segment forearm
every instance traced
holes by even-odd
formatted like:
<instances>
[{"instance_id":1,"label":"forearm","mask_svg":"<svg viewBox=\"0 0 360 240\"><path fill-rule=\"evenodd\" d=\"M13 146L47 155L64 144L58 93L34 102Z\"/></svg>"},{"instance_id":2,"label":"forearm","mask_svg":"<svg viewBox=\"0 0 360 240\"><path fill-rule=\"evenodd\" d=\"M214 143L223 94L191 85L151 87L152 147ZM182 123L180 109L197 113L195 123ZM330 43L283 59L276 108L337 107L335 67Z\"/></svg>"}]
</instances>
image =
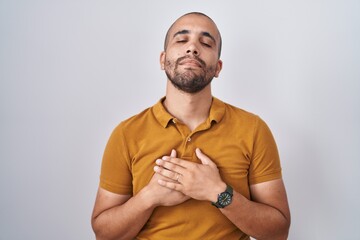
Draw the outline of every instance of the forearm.
<instances>
[{"instance_id":1,"label":"forearm","mask_svg":"<svg viewBox=\"0 0 360 240\"><path fill-rule=\"evenodd\" d=\"M279 240L287 239L288 232L290 224L290 220L277 209L268 205L255 202L249 200L239 193L234 191L232 203L228 206L222 209L220 209L222 213L240 229L247 234L259 240L265 240L269 239L274 240L280 239Z\"/></svg>"},{"instance_id":2,"label":"forearm","mask_svg":"<svg viewBox=\"0 0 360 240\"><path fill-rule=\"evenodd\" d=\"M145 192L140 192L136 195L123 204L106 210L101 213L93 219L93 228L96 235L96 240L129 239L133 239L140 231L150 217L155 207L155 206L150 203L146 201Z\"/></svg>"}]
</instances>

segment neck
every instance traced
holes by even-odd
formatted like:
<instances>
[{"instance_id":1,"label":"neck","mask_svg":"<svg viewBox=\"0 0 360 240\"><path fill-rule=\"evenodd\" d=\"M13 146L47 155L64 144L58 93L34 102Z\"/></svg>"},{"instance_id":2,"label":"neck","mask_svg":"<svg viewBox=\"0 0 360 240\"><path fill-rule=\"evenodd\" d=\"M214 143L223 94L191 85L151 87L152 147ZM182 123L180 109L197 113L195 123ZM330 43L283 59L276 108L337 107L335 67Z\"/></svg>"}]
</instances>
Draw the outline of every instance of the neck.
<instances>
[{"instance_id":1,"label":"neck","mask_svg":"<svg viewBox=\"0 0 360 240\"><path fill-rule=\"evenodd\" d=\"M193 94L185 93L181 91L174 87L168 79L166 93L166 98L164 102L164 105L168 112L179 120L183 123L188 126L191 131L193 130L207 119L209 115L209 111L211 106L212 100L211 88L210 84L198 93Z\"/></svg>"}]
</instances>

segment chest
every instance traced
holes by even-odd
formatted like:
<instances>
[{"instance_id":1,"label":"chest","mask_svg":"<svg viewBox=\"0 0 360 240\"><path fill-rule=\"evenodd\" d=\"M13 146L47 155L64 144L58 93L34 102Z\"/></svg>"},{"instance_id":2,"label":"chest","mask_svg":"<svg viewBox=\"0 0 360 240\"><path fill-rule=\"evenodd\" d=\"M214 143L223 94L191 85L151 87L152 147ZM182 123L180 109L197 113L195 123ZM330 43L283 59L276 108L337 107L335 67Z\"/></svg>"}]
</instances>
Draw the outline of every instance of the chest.
<instances>
[{"instance_id":1,"label":"chest","mask_svg":"<svg viewBox=\"0 0 360 240\"><path fill-rule=\"evenodd\" d=\"M159 134L155 136L146 136L137 140L136 147L132 150L131 169L133 177L133 190L135 194L147 185L154 173L153 169L156 159L170 155L171 150L175 149L179 158L201 164L200 160L195 156L195 149L200 148L211 160L215 162L219 170L221 176L224 181L232 186L237 191L249 198L248 173L250 165L252 142L247 134L226 133L222 129L212 128L207 130L187 133L180 132L176 129L166 129L163 134Z\"/></svg>"}]
</instances>

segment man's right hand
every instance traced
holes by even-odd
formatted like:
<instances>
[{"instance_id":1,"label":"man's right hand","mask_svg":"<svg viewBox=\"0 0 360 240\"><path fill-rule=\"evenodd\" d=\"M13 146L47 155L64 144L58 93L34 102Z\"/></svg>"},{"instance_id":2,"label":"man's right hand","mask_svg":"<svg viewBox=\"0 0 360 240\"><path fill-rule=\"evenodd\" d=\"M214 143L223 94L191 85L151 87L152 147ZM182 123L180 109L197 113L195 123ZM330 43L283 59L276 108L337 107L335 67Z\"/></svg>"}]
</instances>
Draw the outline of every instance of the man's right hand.
<instances>
[{"instance_id":1,"label":"man's right hand","mask_svg":"<svg viewBox=\"0 0 360 240\"><path fill-rule=\"evenodd\" d=\"M172 190L168 188L162 186L158 184L158 180L162 179L168 181L175 181L171 179L164 177L157 173L154 173L154 174L150 181L148 185L141 190L142 194L145 194L146 197L152 205L156 207L159 206L172 206L177 205L184 202L189 199L191 198L187 196L178 191ZM170 157L176 157L176 151L172 150Z\"/></svg>"}]
</instances>

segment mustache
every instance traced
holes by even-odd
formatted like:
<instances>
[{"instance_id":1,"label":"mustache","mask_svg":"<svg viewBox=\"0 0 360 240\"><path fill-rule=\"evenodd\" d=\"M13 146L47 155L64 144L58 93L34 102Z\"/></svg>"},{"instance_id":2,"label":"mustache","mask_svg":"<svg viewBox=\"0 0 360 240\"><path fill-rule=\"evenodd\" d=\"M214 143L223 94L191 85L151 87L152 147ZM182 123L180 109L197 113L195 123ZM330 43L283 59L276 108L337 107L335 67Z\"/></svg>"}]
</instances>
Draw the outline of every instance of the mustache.
<instances>
[{"instance_id":1,"label":"mustache","mask_svg":"<svg viewBox=\"0 0 360 240\"><path fill-rule=\"evenodd\" d=\"M177 66L181 63L180 62L186 59L192 59L198 61L201 65L202 67L206 67L206 65L205 61L204 61L200 58L197 56L192 57L188 56L186 56L178 58L176 62L176 66Z\"/></svg>"}]
</instances>

